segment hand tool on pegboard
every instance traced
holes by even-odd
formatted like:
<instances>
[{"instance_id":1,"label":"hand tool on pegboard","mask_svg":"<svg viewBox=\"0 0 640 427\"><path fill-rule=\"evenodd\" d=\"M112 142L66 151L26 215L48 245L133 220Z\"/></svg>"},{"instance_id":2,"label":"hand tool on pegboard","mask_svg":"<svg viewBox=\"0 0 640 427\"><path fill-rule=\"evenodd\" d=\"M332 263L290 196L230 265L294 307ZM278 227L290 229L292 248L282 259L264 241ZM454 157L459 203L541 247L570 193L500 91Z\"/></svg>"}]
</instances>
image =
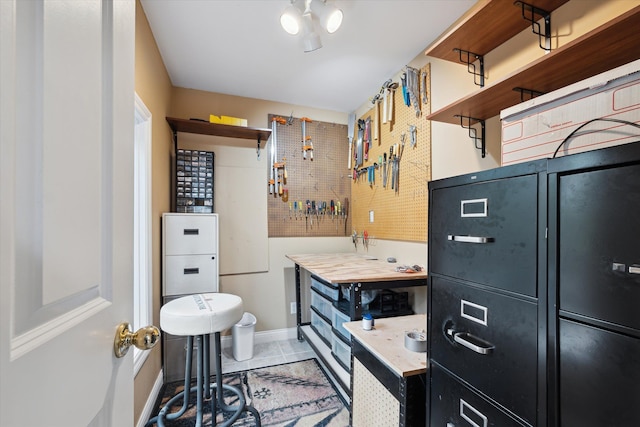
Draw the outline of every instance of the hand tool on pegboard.
<instances>
[{"instance_id":1,"label":"hand tool on pegboard","mask_svg":"<svg viewBox=\"0 0 640 427\"><path fill-rule=\"evenodd\" d=\"M347 131L349 143L348 164L348 170L351 170L351 164L353 156L353 138L355 127L355 120L356 118L355 113L350 113L348 117L348 126Z\"/></svg>"},{"instance_id":2,"label":"hand tool on pegboard","mask_svg":"<svg viewBox=\"0 0 640 427\"><path fill-rule=\"evenodd\" d=\"M275 178L276 171L274 167L275 159L275 149L277 134L277 123L275 117L273 117L271 125L272 130L271 139L271 151L269 160L270 162L270 177L268 182L269 188L269 193L274 195L275 186L275 182L276 176Z\"/></svg>"},{"instance_id":3,"label":"hand tool on pegboard","mask_svg":"<svg viewBox=\"0 0 640 427\"><path fill-rule=\"evenodd\" d=\"M398 84L397 82L393 82L388 85L387 89L389 93L389 98L388 117L387 119L390 123L393 122L394 106L394 99L395 91L399 85Z\"/></svg>"},{"instance_id":4,"label":"hand tool on pegboard","mask_svg":"<svg viewBox=\"0 0 640 427\"><path fill-rule=\"evenodd\" d=\"M364 160L368 160L369 146L370 148L371 142L371 117L367 117L365 121L364 140Z\"/></svg>"},{"instance_id":5,"label":"hand tool on pegboard","mask_svg":"<svg viewBox=\"0 0 640 427\"><path fill-rule=\"evenodd\" d=\"M342 206L344 214L344 218L345 232L344 231L345 237L347 234L347 220L349 213L349 200L350 199L346 198L345 199L343 206Z\"/></svg>"},{"instance_id":6,"label":"hand tool on pegboard","mask_svg":"<svg viewBox=\"0 0 640 427\"><path fill-rule=\"evenodd\" d=\"M271 159L271 166L269 184L269 188L270 194L281 195L283 194L283 179L278 171L282 168L284 168L284 175L286 175L286 160L280 163L277 161L278 151L277 124L286 124L286 120L278 116L272 117L272 128Z\"/></svg>"},{"instance_id":7,"label":"hand tool on pegboard","mask_svg":"<svg viewBox=\"0 0 640 427\"><path fill-rule=\"evenodd\" d=\"M386 188L387 184L387 155L386 151L383 155L383 171L382 178L383 188Z\"/></svg>"},{"instance_id":8,"label":"hand tool on pegboard","mask_svg":"<svg viewBox=\"0 0 640 427\"><path fill-rule=\"evenodd\" d=\"M422 70L421 72L420 83L420 90L423 106L427 104L428 103L427 84L428 78L428 74L426 70Z\"/></svg>"},{"instance_id":9,"label":"hand tool on pegboard","mask_svg":"<svg viewBox=\"0 0 640 427\"><path fill-rule=\"evenodd\" d=\"M301 118L302 134L302 143L303 159L307 159L307 154L309 154L309 159L313 161L313 145L311 136L307 135L307 129L306 124L313 122L308 117Z\"/></svg>"},{"instance_id":10,"label":"hand tool on pegboard","mask_svg":"<svg viewBox=\"0 0 640 427\"><path fill-rule=\"evenodd\" d=\"M363 149L364 137L365 121L362 119L358 119L357 123L358 127L358 135L356 144L355 157L355 162L354 169L360 166L363 162Z\"/></svg>"},{"instance_id":11,"label":"hand tool on pegboard","mask_svg":"<svg viewBox=\"0 0 640 427\"><path fill-rule=\"evenodd\" d=\"M416 117L419 117L421 114L420 104L418 99L419 93L419 70L412 67L406 66L406 77L407 91L412 102L416 113Z\"/></svg>"},{"instance_id":12,"label":"hand tool on pegboard","mask_svg":"<svg viewBox=\"0 0 640 427\"><path fill-rule=\"evenodd\" d=\"M378 131L380 123L380 113L379 115L380 110L379 106L380 100L380 94L376 94L372 100L372 103L374 107L374 117L373 138L374 140L378 140Z\"/></svg>"},{"instance_id":13,"label":"hand tool on pegboard","mask_svg":"<svg viewBox=\"0 0 640 427\"><path fill-rule=\"evenodd\" d=\"M382 86L381 91L383 94L383 98L382 103L383 101L382 123L385 124L387 123L388 111L388 90L389 86L392 82L391 78L390 80L385 81Z\"/></svg>"}]
</instances>

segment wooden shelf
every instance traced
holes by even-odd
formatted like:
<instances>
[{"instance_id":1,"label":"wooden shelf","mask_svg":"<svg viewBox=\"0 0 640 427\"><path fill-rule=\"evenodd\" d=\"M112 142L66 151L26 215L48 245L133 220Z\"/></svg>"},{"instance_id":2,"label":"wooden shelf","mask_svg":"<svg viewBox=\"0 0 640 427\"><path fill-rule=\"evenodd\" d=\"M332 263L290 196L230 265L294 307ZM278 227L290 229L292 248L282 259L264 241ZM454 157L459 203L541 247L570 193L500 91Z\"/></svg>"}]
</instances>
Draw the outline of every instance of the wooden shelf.
<instances>
[{"instance_id":1,"label":"wooden shelf","mask_svg":"<svg viewBox=\"0 0 640 427\"><path fill-rule=\"evenodd\" d=\"M530 22L522 18L522 7L514 5L514 0L482 0L475 5L460 19L451 27L433 44L425 51L425 55L459 63L459 53L453 49L460 49L483 55L489 52L519 33L526 28L531 26ZM551 12L570 0L525 0L525 2L537 8ZM537 37L533 32L531 37Z\"/></svg>"},{"instance_id":2,"label":"wooden shelf","mask_svg":"<svg viewBox=\"0 0 640 427\"><path fill-rule=\"evenodd\" d=\"M460 115L485 120L498 115L502 109L521 103L520 94L512 89L521 87L547 93L636 60L640 58L640 31L640 5L627 12L523 67L495 82L427 116L427 120L456 124L460 123L456 115Z\"/></svg>"},{"instance_id":3,"label":"wooden shelf","mask_svg":"<svg viewBox=\"0 0 640 427\"><path fill-rule=\"evenodd\" d=\"M271 130L266 128L257 128L211 123L203 121L182 119L167 117L165 118L174 132L181 132L208 135L226 137L245 139L253 139L266 142L269 138L271 134Z\"/></svg>"}]
</instances>

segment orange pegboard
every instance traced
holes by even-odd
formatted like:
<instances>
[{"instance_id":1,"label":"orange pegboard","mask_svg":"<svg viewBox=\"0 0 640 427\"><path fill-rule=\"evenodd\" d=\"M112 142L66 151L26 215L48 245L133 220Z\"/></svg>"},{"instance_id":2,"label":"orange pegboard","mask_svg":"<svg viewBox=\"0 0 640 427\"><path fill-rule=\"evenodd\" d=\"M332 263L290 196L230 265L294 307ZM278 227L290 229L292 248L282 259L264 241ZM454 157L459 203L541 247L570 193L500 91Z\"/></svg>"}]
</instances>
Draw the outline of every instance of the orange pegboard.
<instances>
[{"instance_id":1,"label":"orange pegboard","mask_svg":"<svg viewBox=\"0 0 640 427\"><path fill-rule=\"evenodd\" d=\"M383 103L374 106L359 119L365 120L370 119L372 123L371 134L371 143L368 149L368 157L358 169L358 179L352 180L351 191L353 202L353 230L361 237L365 229L373 242L375 238L422 242L427 242L428 183L431 178L431 125L423 117L430 113L430 63L420 69L419 75L426 72L426 79L419 78L420 85L426 82L427 103L418 96L421 113L417 117L414 105L407 106L404 101L401 84L393 95L394 108L392 120L383 123ZM404 139L404 147L399 163L396 184L392 178L392 169L389 160L391 146L397 147L400 151ZM384 180L384 153L387 153L387 181L385 187ZM411 144L411 126L415 126L415 145ZM369 178L368 168L375 168L373 183ZM379 108L379 122L375 124L376 108ZM376 141L374 125L378 127ZM356 125L354 141L358 138Z\"/></svg>"},{"instance_id":2,"label":"orange pegboard","mask_svg":"<svg viewBox=\"0 0 640 427\"><path fill-rule=\"evenodd\" d=\"M298 118L269 114L268 119L270 129L273 117L282 117L284 120L277 124L276 134L278 150L277 162L285 165L279 169L280 182L284 181L282 195L276 191L268 196L268 217L269 237L303 237L342 236L351 234L351 212L339 216L336 211L339 202L342 208L345 200L351 198L351 185L347 169L348 151L347 125L317 121L310 117L305 123L307 140L303 145L302 128L302 118ZM273 137L271 137L266 148L267 163L269 164L265 181L265 191L269 192L269 187L271 159L270 155L273 147ZM315 202L316 209L310 214L306 213L306 200L311 204ZM333 201L336 214L331 215L331 201ZM295 209L295 203L301 203L305 208ZM312 143L313 149L302 150L304 145L308 147ZM283 180L284 168L287 172L287 179ZM326 203L326 209L321 208Z\"/></svg>"}]
</instances>

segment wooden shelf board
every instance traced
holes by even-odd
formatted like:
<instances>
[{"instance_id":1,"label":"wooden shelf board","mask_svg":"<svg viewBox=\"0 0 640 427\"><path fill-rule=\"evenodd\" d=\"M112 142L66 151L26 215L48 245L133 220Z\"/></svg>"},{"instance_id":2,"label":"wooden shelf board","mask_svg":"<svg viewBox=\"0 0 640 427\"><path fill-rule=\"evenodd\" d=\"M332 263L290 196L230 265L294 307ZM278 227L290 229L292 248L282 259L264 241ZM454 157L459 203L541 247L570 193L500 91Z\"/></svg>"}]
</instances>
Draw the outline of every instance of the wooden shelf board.
<instances>
[{"instance_id":1,"label":"wooden shelf board","mask_svg":"<svg viewBox=\"0 0 640 427\"><path fill-rule=\"evenodd\" d=\"M482 0L475 5L433 44L426 49L425 55L459 63L459 53L454 51L455 48L466 50L480 55L484 55L530 26L530 22L523 18L521 7L514 5L514 0ZM569 0L525 0L524 2L551 13ZM539 37L532 33L532 37Z\"/></svg>"},{"instance_id":2,"label":"wooden shelf board","mask_svg":"<svg viewBox=\"0 0 640 427\"><path fill-rule=\"evenodd\" d=\"M446 123L459 124L459 119L454 115L462 115L484 120L498 115L502 109L521 103L520 93L512 90L516 87L521 87L547 93L636 60L640 58L640 31L640 5L629 11L521 68L490 85L486 86L427 116L426 119Z\"/></svg>"},{"instance_id":3,"label":"wooden shelf board","mask_svg":"<svg viewBox=\"0 0 640 427\"><path fill-rule=\"evenodd\" d=\"M173 131L216 136L246 139L251 139L260 140L266 142L269 138L271 134L271 130L266 128L258 128L212 123L196 120L191 120L168 117L165 118Z\"/></svg>"}]
</instances>

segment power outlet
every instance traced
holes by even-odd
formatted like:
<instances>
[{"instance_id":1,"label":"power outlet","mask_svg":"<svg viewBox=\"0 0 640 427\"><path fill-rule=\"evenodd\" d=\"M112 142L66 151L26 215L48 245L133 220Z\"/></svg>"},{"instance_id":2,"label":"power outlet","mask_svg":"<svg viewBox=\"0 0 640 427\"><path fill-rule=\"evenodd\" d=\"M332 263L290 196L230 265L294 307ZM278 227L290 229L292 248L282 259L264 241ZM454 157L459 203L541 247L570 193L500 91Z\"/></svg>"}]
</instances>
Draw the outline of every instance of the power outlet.
<instances>
[{"instance_id":1,"label":"power outlet","mask_svg":"<svg viewBox=\"0 0 640 427\"><path fill-rule=\"evenodd\" d=\"M297 307L295 302L291 302L290 305L290 314L292 314L292 315L297 313Z\"/></svg>"}]
</instances>

